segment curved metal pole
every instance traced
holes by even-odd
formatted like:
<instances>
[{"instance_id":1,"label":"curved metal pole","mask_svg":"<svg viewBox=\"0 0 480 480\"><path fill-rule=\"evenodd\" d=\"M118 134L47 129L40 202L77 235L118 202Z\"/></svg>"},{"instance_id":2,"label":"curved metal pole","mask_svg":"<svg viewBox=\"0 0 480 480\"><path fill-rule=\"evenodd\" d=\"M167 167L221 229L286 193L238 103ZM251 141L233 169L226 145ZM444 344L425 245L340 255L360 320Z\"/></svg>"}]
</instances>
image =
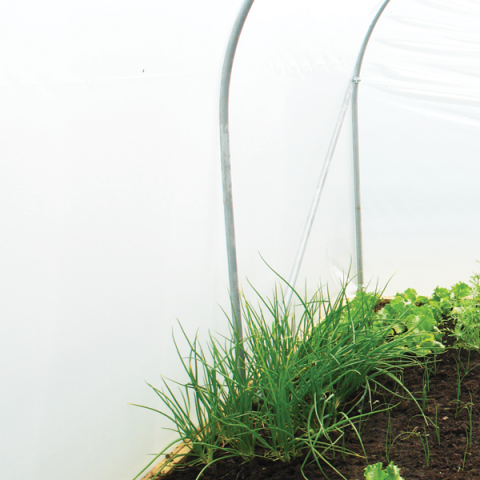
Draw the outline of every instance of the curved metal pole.
<instances>
[{"instance_id":1,"label":"curved metal pole","mask_svg":"<svg viewBox=\"0 0 480 480\"><path fill-rule=\"evenodd\" d=\"M241 341L243 337L237 264L236 247L233 208L230 157L229 120L229 90L234 58L239 39L248 14L255 0L245 0L238 14L230 36L224 60L221 80L219 113L222 175L224 210L229 281L232 309L232 316L237 340ZM244 353L240 349L238 356L239 369L244 372Z\"/></svg>"},{"instance_id":2,"label":"curved metal pole","mask_svg":"<svg viewBox=\"0 0 480 480\"><path fill-rule=\"evenodd\" d=\"M363 253L362 236L361 213L360 190L359 146L358 119L358 88L360 80L360 73L366 49L374 29L379 19L391 0L386 0L381 7L375 16L368 30L358 55L353 77L352 110L353 158L354 189L355 209L355 226L356 248L357 272L359 290L363 288L364 281L363 274Z\"/></svg>"}]
</instances>

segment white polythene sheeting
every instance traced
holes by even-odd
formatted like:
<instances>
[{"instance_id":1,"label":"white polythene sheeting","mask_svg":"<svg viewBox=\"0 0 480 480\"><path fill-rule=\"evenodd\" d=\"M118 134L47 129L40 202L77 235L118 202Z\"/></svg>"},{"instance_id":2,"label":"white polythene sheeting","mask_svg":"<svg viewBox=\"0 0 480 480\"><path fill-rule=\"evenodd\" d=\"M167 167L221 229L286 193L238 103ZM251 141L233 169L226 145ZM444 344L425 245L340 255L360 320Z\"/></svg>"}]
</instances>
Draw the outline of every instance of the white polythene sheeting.
<instances>
[{"instance_id":1,"label":"white polythene sheeting","mask_svg":"<svg viewBox=\"0 0 480 480\"><path fill-rule=\"evenodd\" d=\"M31 476L44 479L131 479L150 458L173 438L161 416L129 406L129 402L161 407L143 380L160 385L159 373L179 381L183 379L171 337L178 317L188 334L228 331L219 304L229 310L218 138L218 93L224 51L241 0L126 1L38 2L5 2L0 17L0 102L1 106L0 181L1 337L2 394L0 398L1 450L0 477L14 480ZM475 219L478 137L478 7L475 1L392 1L373 36L360 77L360 142L366 278L384 281L398 269L389 290L417 286L425 294L437 283L447 285L469 275L474 266L479 227ZM259 255L284 277L290 273L321 168L364 34L382 2L362 0L313 1L257 0L248 18L236 55L231 88L231 128L233 189L240 281L249 296L247 276L262 293L270 293L275 279ZM351 121L347 114L299 277L298 288L328 282L334 289L354 258Z\"/></svg>"},{"instance_id":2,"label":"white polythene sheeting","mask_svg":"<svg viewBox=\"0 0 480 480\"><path fill-rule=\"evenodd\" d=\"M429 1L409 0L398 2L392 0L378 25L365 58L359 103L360 117L361 169L366 279L379 276L383 284L395 273L388 290L392 292L412 286L428 296L437 285L448 287L460 280L466 280L477 267L476 260L480 260L480 218L478 213L480 165L478 161L480 143L480 3L470 1Z\"/></svg>"}]
</instances>

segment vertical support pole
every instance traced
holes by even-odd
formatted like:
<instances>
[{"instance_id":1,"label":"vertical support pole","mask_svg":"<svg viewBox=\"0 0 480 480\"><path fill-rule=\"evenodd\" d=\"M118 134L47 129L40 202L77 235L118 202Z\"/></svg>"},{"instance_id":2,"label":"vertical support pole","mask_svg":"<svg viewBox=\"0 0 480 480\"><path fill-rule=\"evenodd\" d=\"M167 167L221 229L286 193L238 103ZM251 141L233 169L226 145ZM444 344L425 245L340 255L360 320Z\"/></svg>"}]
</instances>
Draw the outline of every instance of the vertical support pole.
<instances>
[{"instance_id":1,"label":"vertical support pole","mask_svg":"<svg viewBox=\"0 0 480 480\"><path fill-rule=\"evenodd\" d=\"M354 185L355 219L356 258L358 286L361 291L364 285L363 270L363 253L362 232L361 213L360 180L359 145L358 114L358 88L360 81L360 73L366 49L374 29L379 19L391 0L386 0L381 7L375 16L368 30L361 47L357 60L352 80L354 84L352 95L352 125L353 147L353 163Z\"/></svg>"},{"instance_id":2,"label":"vertical support pole","mask_svg":"<svg viewBox=\"0 0 480 480\"><path fill-rule=\"evenodd\" d=\"M354 214L355 228L355 236L356 258L358 290L363 289L364 282L363 273L363 254L362 231L361 215L360 188L359 150L358 125L358 87L360 80L356 75L352 80L354 86L352 94L352 120L353 152L353 176L354 200L355 210Z\"/></svg>"},{"instance_id":3,"label":"vertical support pole","mask_svg":"<svg viewBox=\"0 0 480 480\"><path fill-rule=\"evenodd\" d=\"M245 0L238 14L230 36L224 60L221 79L219 113L222 177L225 227L226 233L227 255L232 313L232 320L234 325L236 340L239 344L243 339L240 299L237 263L236 246L234 222L230 154L229 121L229 98L230 84L234 58L239 39L248 14L255 0ZM237 349L237 365L241 374L245 376L244 363L244 353L242 349Z\"/></svg>"}]
</instances>

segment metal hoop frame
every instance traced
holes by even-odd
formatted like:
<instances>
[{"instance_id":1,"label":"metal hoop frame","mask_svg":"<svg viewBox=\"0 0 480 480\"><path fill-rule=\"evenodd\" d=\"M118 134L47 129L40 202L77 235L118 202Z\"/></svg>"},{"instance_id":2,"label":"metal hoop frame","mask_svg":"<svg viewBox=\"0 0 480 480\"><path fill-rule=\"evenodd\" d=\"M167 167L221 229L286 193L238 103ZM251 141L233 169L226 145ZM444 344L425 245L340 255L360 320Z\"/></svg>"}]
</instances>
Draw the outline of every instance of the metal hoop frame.
<instances>
[{"instance_id":1,"label":"metal hoop frame","mask_svg":"<svg viewBox=\"0 0 480 480\"><path fill-rule=\"evenodd\" d=\"M230 155L229 116L229 97L231 76L235 54L241 33L254 0L245 0L242 5L238 14L230 36L223 64L220 92L220 135L223 193L225 223L230 292L235 331L238 340L242 341L243 335L240 300L234 221ZM358 89L361 69L366 50L373 31L385 9L391 0L386 0L372 20L359 52L353 75L352 82L347 91L331 141L320 177L304 231L289 280L290 286L294 288L306 248L310 232L312 227L331 161L342 126L348 104L351 97L352 105L354 192L355 206L355 234L357 277L359 289L363 288L363 253L360 194L359 139L358 122ZM293 290L289 289L286 299L286 306L290 305ZM241 360L243 363L243 355L240 351Z\"/></svg>"}]
</instances>

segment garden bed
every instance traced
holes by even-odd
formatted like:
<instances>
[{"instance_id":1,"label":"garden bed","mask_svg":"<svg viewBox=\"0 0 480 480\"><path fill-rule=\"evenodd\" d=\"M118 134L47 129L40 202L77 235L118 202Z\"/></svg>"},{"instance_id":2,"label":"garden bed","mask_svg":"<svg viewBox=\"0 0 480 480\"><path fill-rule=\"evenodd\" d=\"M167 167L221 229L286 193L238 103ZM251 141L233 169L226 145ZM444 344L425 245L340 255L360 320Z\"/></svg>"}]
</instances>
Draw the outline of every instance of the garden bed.
<instances>
[{"instance_id":1,"label":"garden bed","mask_svg":"<svg viewBox=\"0 0 480 480\"><path fill-rule=\"evenodd\" d=\"M392 461L401 468L401 475L406 480L480 480L480 408L479 393L480 355L476 352L470 352L470 371L461 382L461 391L457 416L457 366L459 358L466 368L469 353L465 350L450 350L438 358L436 375L431 374L429 380L430 386L424 411L433 423L438 423L440 444L438 442L436 428L431 424L426 427L428 446L428 467L425 446L425 423L413 401L405 401L389 412L379 413L369 418L361 435L370 463L382 462L384 465ZM215 463L206 470L201 477L205 480L221 479L228 480L303 480L301 469L303 457L287 463L258 458L245 463L240 459L229 459ZM349 480L363 480L367 462L364 458L348 456L344 459L338 456L331 463ZM425 370L411 368L404 371L404 385L415 393L421 403ZM304 474L310 480L341 480L340 476L324 464L324 470L328 477L321 473L314 463L304 468ZM177 467L167 480L195 480L204 466ZM363 454L355 433L347 430L345 447ZM371 402L385 403L389 398L374 396ZM472 415L471 424L469 416L470 411ZM461 374L464 368L460 364ZM386 450L390 453L387 459ZM469 444L470 431L472 435Z\"/></svg>"},{"instance_id":2,"label":"garden bed","mask_svg":"<svg viewBox=\"0 0 480 480\"><path fill-rule=\"evenodd\" d=\"M480 362L479 275L472 277L472 288L461 282L450 290L437 288L431 298L418 296L411 288L389 300L379 300L379 294L361 292L352 300L341 293L335 303L318 296L304 303L300 334L291 329L292 322L282 306L283 296L264 304L273 318L272 323L246 303L244 312L249 334L241 346L247 354L244 373L238 369L238 344L233 334L224 346L212 337L208 348L213 357L209 361L195 340L189 343L192 352L181 360L190 379L178 397L165 382L166 391L154 389L171 413L148 408L171 418L177 426L181 440L197 437L189 454L167 458L167 466L172 460L177 464L168 472L168 480L220 479L243 480L255 479L363 480L367 465L393 463L399 467L404 480L427 479L463 480L480 478L480 409L478 403ZM190 408L191 400L201 421L192 420ZM160 478L158 468L144 478ZM324 310L324 316L318 317L320 305ZM398 475L387 479L401 480Z\"/></svg>"}]
</instances>

